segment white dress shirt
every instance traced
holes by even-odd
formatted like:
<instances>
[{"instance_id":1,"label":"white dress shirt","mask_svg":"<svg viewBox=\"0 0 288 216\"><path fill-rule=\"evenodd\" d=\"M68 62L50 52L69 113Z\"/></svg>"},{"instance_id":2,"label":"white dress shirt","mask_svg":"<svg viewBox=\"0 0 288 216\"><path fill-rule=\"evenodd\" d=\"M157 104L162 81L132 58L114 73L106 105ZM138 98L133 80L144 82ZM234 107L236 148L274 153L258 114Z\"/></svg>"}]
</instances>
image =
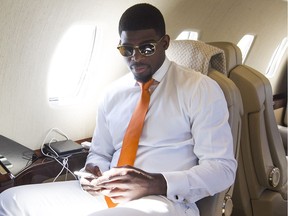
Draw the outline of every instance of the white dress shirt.
<instances>
[{"instance_id":1,"label":"white dress shirt","mask_svg":"<svg viewBox=\"0 0 288 216\"><path fill-rule=\"evenodd\" d=\"M207 76L193 70L182 67L166 59L163 64L152 78L159 82L151 96L150 103L139 144L136 160L134 166L149 172L163 174L167 182L167 197L174 202L184 202L189 205L206 196L215 194L228 188L234 181L237 164L233 152L233 142L228 120L229 115L226 102L223 94L218 84ZM140 87L136 84L131 72L113 84L103 99L98 111L98 117L90 151L86 163L93 163L98 166L102 172L116 166L119 156L125 132L141 92Z\"/></svg>"}]
</instances>

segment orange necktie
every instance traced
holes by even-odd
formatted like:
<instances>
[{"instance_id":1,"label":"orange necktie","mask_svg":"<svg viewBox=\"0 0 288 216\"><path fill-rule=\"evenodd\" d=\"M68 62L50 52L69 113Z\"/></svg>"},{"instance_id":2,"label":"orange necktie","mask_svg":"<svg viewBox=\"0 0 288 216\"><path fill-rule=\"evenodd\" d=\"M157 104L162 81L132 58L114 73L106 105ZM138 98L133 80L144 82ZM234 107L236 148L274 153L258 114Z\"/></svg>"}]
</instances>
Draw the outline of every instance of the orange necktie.
<instances>
[{"instance_id":1,"label":"orange necktie","mask_svg":"<svg viewBox=\"0 0 288 216\"><path fill-rule=\"evenodd\" d=\"M139 81L139 84L141 88L141 96L138 102L131 118L124 137L121 150L120 155L117 166L120 166L129 165L133 166L135 160L139 142L143 127L146 114L147 113L150 99L150 95L149 88L152 84L154 80L152 79L145 83L140 83ZM109 197L105 197L106 202L109 208L114 207L118 204L113 203L111 199Z\"/></svg>"}]
</instances>

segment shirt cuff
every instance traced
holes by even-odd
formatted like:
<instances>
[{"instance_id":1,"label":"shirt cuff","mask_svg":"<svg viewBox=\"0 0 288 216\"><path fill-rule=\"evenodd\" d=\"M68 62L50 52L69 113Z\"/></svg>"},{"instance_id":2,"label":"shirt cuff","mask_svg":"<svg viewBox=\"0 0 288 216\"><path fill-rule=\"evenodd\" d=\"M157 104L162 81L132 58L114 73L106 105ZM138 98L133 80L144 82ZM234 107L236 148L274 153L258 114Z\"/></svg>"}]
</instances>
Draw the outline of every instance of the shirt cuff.
<instances>
[{"instance_id":1,"label":"shirt cuff","mask_svg":"<svg viewBox=\"0 0 288 216\"><path fill-rule=\"evenodd\" d=\"M183 172L172 172L162 173L167 183L167 198L175 202L183 202L185 198L185 197L189 192L190 187L189 184L188 178L185 172L181 171Z\"/></svg>"}]
</instances>

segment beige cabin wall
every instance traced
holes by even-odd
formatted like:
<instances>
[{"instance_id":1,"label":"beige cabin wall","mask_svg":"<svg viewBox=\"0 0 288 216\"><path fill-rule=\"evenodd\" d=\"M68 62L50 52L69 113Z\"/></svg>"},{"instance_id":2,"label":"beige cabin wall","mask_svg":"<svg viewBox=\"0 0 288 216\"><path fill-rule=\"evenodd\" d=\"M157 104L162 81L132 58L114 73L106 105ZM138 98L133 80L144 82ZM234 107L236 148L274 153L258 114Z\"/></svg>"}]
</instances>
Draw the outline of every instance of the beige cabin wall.
<instances>
[{"instance_id":1,"label":"beige cabin wall","mask_svg":"<svg viewBox=\"0 0 288 216\"><path fill-rule=\"evenodd\" d=\"M102 88L109 82L122 74L124 70L117 70L122 66L122 60L119 56L115 47L118 42L117 32L116 25L116 19L106 20L107 8L113 7L108 2L104 4L100 1L70 1L46 0L36 1L32 0L18 1L9 1L1 0L0 5L0 73L0 133L33 149L39 148L49 130L55 127L60 129L74 140L92 136L95 125L97 103ZM53 107L48 103L47 90L47 81L51 60L59 42L67 30L75 23L90 23L99 26L100 40L98 45L102 50L94 60L88 87L88 94L80 104L60 107ZM113 68L115 64L120 66Z\"/></svg>"},{"instance_id":2,"label":"beige cabin wall","mask_svg":"<svg viewBox=\"0 0 288 216\"><path fill-rule=\"evenodd\" d=\"M270 0L243 0L239 1L223 0L218 1L212 0L195 0L183 1L175 1L179 3L170 11L166 13L168 29L171 33L171 37L174 38L184 29L196 29L200 30L200 40L208 42L215 41L228 41L237 44L241 37L247 34L255 34L256 36L255 42L251 51L248 55L245 63L263 73L265 72L271 57L278 44L287 34L287 1L277 0L272 1Z\"/></svg>"},{"instance_id":3,"label":"beige cabin wall","mask_svg":"<svg viewBox=\"0 0 288 216\"><path fill-rule=\"evenodd\" d=\"M0 0L0 133L33 149L39 149L48 131L55 126L65 132L71 139L76 140L92 136L95 125L95 121L97 114L97 106L100 96L105 88L110 82L127 73L127 69L116 48L119 38L117 30L118 26L118 21L123 11L129 6L142 1L136 0L80 0ZM258 0L233 1L229 0L152 0L144 2L152 3L163 12L167 25L167 31L173 40L183 29L200 29L200 40L207 41L229 41L237 43L241 36L247 33L257 33L254 49L248 56L247 64L261 71L265 69L275 47L278 42L287 32L287 21L284 1ZM49 104L47 96L47 81L52 57L61 39L67 30L76 23L87 23L97 26L98 30L97 46L98 50L94 57L87 86L87 94L81 103L62 107L54 107ZM257 12L257 20L254 19Z\"/></svg>"}]
</instances>

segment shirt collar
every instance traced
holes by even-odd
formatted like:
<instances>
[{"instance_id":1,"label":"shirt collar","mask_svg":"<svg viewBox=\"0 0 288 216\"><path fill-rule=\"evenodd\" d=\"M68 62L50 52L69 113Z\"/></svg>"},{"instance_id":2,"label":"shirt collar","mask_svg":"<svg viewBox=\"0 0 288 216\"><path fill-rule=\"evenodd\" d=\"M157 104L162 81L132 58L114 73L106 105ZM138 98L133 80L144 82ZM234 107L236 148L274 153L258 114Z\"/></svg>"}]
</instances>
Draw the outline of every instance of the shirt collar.
<instances>
[{"instance_id":1,"label":"shirt collar","mask_svg":"<svg viewBox=\"0 0 288 216\"><path fill-rule=\"evenodd\" d=\"M167 57L166 57L163 63L159 69L153 74L152 78L158 82L162 82L161 81L167 72L170 66L171 62Z\"/></svg>"}]
</instances>

